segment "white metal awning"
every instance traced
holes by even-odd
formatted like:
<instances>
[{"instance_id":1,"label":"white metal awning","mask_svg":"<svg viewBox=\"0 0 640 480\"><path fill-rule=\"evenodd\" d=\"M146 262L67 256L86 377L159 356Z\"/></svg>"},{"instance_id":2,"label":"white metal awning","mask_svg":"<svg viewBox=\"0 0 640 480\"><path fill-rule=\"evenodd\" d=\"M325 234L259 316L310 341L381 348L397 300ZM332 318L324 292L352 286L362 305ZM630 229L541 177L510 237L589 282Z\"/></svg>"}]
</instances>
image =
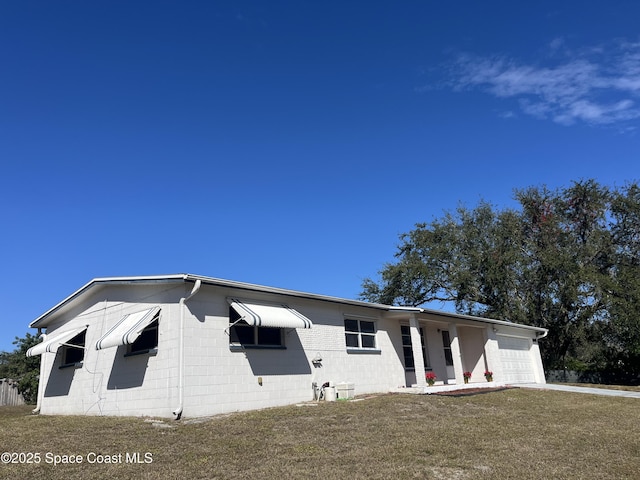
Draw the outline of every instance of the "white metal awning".
<instances>
[{"instance_id":1,"label":"white metal awning","mask_svg":"<svg viewBox=\"0 0 640 480\"><path fill-rule=\"evenodd\" d=\"M252 326L272 327L281 328L311 328L313 324L309 319L294 309L282 304L265 304L251 303L234 298L230 298L228 301L230 305L246 323Z\"/></svg>"},{"instance_id":2,"label":"white metal awning","mask_svg":"<svg viewBox=\"0 0 640 480\"><path fill-rule=\"evenodd\" d=\"M96 349L98 350L116 346L132 344L140 335L144 329L154 321L161 307L154 307L149 309L126 315L96 342Z\"/></svg>"},{"instance_id":3,"label":"white metal awning","mask_svg":"<svg viewBox=\"0 0 640 480\"><path fill-rule=\"evenodd\" d=\"M78 328L61 332L56 332L46 336L43 342L36 345L27 350L26 355L28 357L40 355L46 352L51 352L55 353L59 347L67 342L87 329L87 326L83 326Z\"/></svg>"}]
</instances>

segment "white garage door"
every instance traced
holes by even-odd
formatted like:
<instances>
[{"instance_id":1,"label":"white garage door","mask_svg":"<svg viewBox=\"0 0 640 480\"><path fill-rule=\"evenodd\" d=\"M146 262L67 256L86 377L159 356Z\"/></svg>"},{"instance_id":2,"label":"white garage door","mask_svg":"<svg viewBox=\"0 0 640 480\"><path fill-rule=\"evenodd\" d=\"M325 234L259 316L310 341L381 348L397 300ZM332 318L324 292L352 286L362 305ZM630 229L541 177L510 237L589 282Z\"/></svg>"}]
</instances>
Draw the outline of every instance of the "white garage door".
<instances>
[{"instance_id":1,"label":"white garage door","mask_svg":"<svg viewBox=\"0 0 640 480\"><path fill-rule=\"evenodd\" d=\"M535 382L534 371L530 353L530 341L528 338L497 335L498 343L504 378L498 380L507 383L528 383Z\"/></svg>"}]
</instances>

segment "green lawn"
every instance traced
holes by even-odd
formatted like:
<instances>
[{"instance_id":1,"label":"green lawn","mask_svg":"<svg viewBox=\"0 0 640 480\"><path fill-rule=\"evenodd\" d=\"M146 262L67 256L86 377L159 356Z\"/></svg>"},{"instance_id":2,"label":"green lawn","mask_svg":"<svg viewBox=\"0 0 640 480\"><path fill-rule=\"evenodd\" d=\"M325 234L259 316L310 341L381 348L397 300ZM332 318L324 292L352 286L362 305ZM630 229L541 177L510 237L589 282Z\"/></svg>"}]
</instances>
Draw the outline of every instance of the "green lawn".
<instances>
[{"instance_id":1,"label":"green lawn","mask_svg":"<svg viewBox=\"0 0 640 480\"><path fill-rule=\"evenodd\" d=\"M510 389L466 396L382 395L358 401L324 403L314 406L295 406L215 417L200 422L166 420L162 429L141 418L69 417L31 416L28 407L0 407L0 452L30 452L40 456L40 463L20 464L0 464L0 479L83 479L90 478L127 479L300 478L321 479L344 478L531 479L593 478L602 479L637 478L640 471L640 400L560 392ZM53 465L54 455L81 456L82 464ZM131 463L132 453L141 453L140 462L148 451L150 463ZM111 464L88 463L101 459L116 460Z\"/></svg>"}]
</instances>

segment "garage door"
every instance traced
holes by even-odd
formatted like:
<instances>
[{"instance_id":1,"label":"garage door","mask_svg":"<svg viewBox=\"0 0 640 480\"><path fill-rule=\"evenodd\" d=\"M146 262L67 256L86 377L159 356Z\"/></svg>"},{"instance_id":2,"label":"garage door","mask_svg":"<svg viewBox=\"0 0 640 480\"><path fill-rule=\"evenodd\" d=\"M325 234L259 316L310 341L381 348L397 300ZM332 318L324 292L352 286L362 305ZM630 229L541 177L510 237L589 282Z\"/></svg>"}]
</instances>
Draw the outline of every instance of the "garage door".
<instances>
[{"instance_id":1,"label":"garage door","mask_svg":"<svg viewBox=\"0 0 640 480\"><path fill-rule=\"evenodd\" d=\"M497 335L503 374L503 378L498 380L508 383L528 383L535 382L534 371L530 353L530 341L528 338Z\"/></svg>"}]
</instances>

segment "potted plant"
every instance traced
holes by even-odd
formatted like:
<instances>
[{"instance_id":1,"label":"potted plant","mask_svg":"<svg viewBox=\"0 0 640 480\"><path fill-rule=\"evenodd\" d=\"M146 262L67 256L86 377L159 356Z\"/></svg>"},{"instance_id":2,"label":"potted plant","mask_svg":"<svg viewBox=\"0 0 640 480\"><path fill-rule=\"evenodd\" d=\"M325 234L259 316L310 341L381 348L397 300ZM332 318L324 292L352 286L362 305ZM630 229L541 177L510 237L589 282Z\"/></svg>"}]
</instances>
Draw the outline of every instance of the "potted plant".
<instances>
[{"instance_id":1,"label":"potted plant","mask_svg":"<svg viewBox=\"0 0 640 480\"><path fill-rule=\"evenodd\" d=\"M488 370L484 372L484 375L488 383L493 381L493 372Z\"/></svg>"},{"instance_id":2,"label":"potted plant","mask_svg":"<svg viewBox=\"0 0 640 480\"><path fill-rule=\"evenodd\" d=\"M437 377L434 372L427 372L425 376L426 378L426 380L429 386L433 386Z\"/></svg>"},{"instance_id":3,"label":"potted plant","mask_svg":"<svg viewBox=\"0 0 640 480\"><path fill-rule=\"evenodd\" d=\"M465 384L469 383L469 379L470 379L472 375L471 372L467 371L463 373L464 381Z\"/></svg>"}]
</instances>

